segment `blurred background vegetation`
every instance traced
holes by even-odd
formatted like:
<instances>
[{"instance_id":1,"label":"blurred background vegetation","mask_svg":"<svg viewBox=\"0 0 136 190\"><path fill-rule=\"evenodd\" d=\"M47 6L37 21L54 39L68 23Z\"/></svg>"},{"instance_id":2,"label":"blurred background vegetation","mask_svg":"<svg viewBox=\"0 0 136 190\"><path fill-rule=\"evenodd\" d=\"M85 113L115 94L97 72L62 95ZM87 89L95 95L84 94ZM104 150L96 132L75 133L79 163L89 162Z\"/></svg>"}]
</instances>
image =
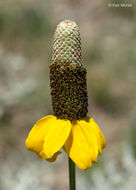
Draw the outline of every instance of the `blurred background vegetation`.
<instances>
[{"instance_id":1,"label":"blurred background vegetation","mask_svg":"<svg viewBox=\"0 0 136 190\"><path fill-rule=\"evenodd\" d=\"M37 120L48 114L53 114L51 105L49 81L49 66L52 54L52 44L54 32L57 24L64 19L71 19L78 23L81 33L84 65L87 70L87 78L89 98L89 111L88 115L93 116L103 132L107 140L107 145L103 157L99 158L99 162L90 169L86 171L77 170L77 189L82 190L90 189L103 190L115 189L118 190L136 189L136 183L135 179L136 173L136 73L136 7L132 0L132 8L109 8L108 3L112 1L67 0L56 0L52 1L46 0L21 0L13 0L7 1L1 0L0 3L0 172L0 190L44 190L63 190L68 188L67 157L64 153L59 157L55 163L51 164L39 159L36 155L26 150L25 145L25 140L29 131Z\"/></svg>"}]
</instances>

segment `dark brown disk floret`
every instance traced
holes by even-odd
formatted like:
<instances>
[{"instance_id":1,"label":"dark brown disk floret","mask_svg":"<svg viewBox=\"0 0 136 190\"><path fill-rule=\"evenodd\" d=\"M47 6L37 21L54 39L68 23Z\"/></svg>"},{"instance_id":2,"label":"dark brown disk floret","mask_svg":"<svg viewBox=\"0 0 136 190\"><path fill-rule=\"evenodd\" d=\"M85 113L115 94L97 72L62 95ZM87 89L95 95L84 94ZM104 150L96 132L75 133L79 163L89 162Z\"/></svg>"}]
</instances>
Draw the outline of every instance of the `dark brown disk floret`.
<instances>
[{"instance_id":1,"label":"dark brown disk floret","mask_svg":"<svg viewBox=\"0 0 136 190\"><path fill-rule=\"evenodd\" d=\"M87 116L88 108L88 98L87 94L86 75L86 69L82 67L84 66L78 65L74 65L66 63L60 63L62 64L55 63L51 63L50 66L50 80L51 94L53 110L56 117L62 119L67 119L71 121L74 120L79 120Z\"/></svg>"}]
</instances>

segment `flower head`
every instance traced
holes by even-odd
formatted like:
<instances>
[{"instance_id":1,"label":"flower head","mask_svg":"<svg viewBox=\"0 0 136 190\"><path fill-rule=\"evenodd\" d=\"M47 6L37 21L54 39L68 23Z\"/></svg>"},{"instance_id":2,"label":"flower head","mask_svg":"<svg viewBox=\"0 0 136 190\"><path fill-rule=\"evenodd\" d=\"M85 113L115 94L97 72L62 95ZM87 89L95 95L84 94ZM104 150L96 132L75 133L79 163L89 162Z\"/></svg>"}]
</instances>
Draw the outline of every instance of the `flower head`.
<instances>
[{"instance_id":1,"label":"flower head","mask_svg":"<svg viewBox=\"0 0 136 190\"><path fill-rule=\"evenodd\" d=\"M51 162L56 160L57 157L60 153L60 149L63 148L64 150L78 167L84 170L91 167L92 163L93 162L97 163L97 156L102 154L102 148L104 148L106 144L106 141L100 129L96 123L93 118L87 117L88 105L87 89L86 80L86 69L82 66L81 49L81 41L80 36L79 29L76 23L68 20L65 20L58 25L55 33L53 47L53 53L52 62L50 65L50 82L52 103L54 115L45 116L36 123L30 132L26 141L26 147L30 150L35 152L41 158Z\"/></svg>"}]
</instances>

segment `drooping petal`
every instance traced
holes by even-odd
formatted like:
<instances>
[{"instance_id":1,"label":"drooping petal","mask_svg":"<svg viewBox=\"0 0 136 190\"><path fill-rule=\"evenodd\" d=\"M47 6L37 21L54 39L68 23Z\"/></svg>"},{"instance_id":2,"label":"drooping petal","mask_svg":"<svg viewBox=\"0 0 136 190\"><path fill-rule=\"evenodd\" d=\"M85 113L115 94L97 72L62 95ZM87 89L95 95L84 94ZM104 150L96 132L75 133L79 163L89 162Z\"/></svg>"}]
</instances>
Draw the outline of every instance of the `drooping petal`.
<instances>
[{"instance_id":1,"label":"drooping petal","mask_svg":"<svg viewBox=\"0 0 136 190\"><path fill-rule=\"evenodd\" d=\"M58 119L54 116L45 116L38 121L31 130L26 141L26 147L31 151L35 151L33 152L37 153L40 158L45 159L50 162L52 162L56 160L57 156L61 153L59 150L63 146L69 135L71 129L71 125L70 121L66 121L64 120Z\"/></svg>"},{"instance_id":2,"label":"drooping petal","mask_svg":"<svg viewBox=\"0 0 136 190\"><path fill-rule=\"evenodd\" d=\"M48 158L50 158L58 151L62 148L68 137L70 133L71 129L72 126L70 121L68 120L59 119L55 118L55 120L54 120L52 125L50 127L45 136L44 141L43 149L45 154L46 154Z\"/></svg>"},{"instance_id":3,"label":"drooping petal","mask_svg":"<svg viewBox=\"0 0 136 190\"><path fill-rule=\"evenodd\" d=\"M50 126L56 117L51 115L47 116L46 116L42 118L38 121L36 123L31 130L27 138L25 143L28 150L33 151L38 154L39 153L43 150L44 139L45 135L49 129ZM44 157L46 157L45 155Z\"/></svg>"},{"instance_id":4,"label":"drooping petal","mask_svg":"<svg viewBox=\"0 0 136 190\"><path fill-rule=\"evenodd\" d=\"M66 151L69 156L73 161L79 168L84 170L91 167L92 163L93 162L97 162L97 155L102 153L102 149L106 144L105 138L104 137L101 131L98 126L92 118L89 119L81 120L80 120L76 122L76 123L72 125L72 129L70 134L64 146L64 150Z\"/></svg>"}]
</instances>

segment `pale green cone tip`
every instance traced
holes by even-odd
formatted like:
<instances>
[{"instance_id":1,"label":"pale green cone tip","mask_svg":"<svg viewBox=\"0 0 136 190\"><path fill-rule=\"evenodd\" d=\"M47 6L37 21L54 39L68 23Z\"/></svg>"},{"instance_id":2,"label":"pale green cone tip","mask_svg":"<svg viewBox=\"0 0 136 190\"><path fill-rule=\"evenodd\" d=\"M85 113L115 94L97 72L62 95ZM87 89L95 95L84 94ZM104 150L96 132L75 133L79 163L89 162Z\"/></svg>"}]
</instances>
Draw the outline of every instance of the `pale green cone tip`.
<instances>
[{"instance_id":1,"label":"pale green cone tip","mask_svg":"<svg viewBox=\"0 0 136 190\"><path fill-rule=\"evenodd\" d=\"M81 40L80 33L78 25L74 22L70 20L64 20L57 26L54 37L53 45L53 49L52 62L57 63L65 63L82 65L81 45Z\"/></svg>"}]
</instances>

